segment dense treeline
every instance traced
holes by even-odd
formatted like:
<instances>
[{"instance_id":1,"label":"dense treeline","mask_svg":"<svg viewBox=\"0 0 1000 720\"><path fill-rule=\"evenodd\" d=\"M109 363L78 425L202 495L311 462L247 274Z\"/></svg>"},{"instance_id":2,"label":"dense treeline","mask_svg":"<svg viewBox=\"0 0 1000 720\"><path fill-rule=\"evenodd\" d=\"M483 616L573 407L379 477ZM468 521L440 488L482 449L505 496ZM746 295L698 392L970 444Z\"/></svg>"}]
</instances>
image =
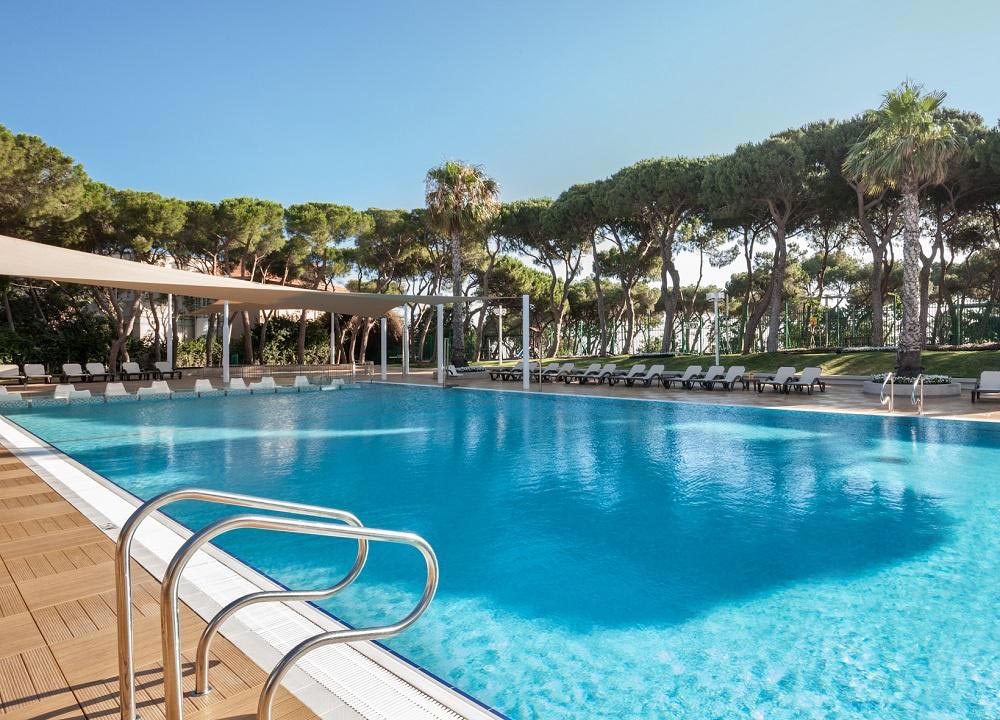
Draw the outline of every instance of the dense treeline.
<instances>
[{"instance_id":1,"label":"dense treeline","mask_svg":"<svg viewBox=\"0 0 1000 720\"><path fill-rule=\"evenodd\" d=\"M924 341L948 342L958 305L1000 306L1000 132L975 114L942 107L940 96L906 85L888 94L881 108L848 120L816 122L743 145L723 157L645 159L602 180L575 185L556 197L501 202L498 184L477 167L451 161L427 173L426 208L361 210L329 202L283 206L267 200L241 197L215 203L167 198L154 193L115 189L88 178L82 167L38 138L0 129L0 233L104 254L264 282L330 289L337 279L360 291L531 297L538 355L689 348L689 332L709 307L702 275L681 277L677 261L680 254L694 254L700 267L738 265L725 287L725 325L732 350L779 349L788 333L787 307L848 308L865 316L866 342L878 347L887 341L884 312L894 301L903 308L898 337L902 364L914 365ZM36 348L47 326L58 336L94 335L95 312L107 337L111 365L127 355L137 317L147 312L154 328L153 353L171 329L163 327L162 299L106 288L59 288L35 281L0 277L6 318L3 341L7 348ZM243 312L232 319L244 328L242 358L306 361L319 355L320 330L311 330L304 312L294 333L280 325L281 350L267 337L269 322L251 332L251 318ZM495 354L497 303L459 308L451 315L452 354L456 362ZM344 317L338 322L337 350L341 357L365 358L377 319ZM418 358L434 332L431 308L414 303L412 341ZM511 327L508 356L518 343L519 303L509 302L504 322ZM201 343L205 363L217 358L216 318L211 318L208 335ZM821 344L824 328L811 316L807 344Z\"/></svg>"}]
</instances>

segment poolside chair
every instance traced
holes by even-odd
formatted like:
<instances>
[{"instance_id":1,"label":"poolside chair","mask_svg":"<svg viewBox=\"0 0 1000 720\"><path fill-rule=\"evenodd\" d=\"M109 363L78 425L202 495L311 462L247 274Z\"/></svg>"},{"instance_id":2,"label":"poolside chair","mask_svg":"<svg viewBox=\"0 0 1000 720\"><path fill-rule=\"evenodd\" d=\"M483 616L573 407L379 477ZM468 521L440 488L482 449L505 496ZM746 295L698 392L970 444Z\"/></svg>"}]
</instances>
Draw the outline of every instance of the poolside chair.
<instances>
[{"instance_id":1,"label":"poolside chair","mask_svg":"<svg viewBox=\"0 0 1000 720\"><path fill-rule=\"evenodd\" d=\"M571 362L566 362L561 365L559 370L551 379L554 381L562 380L569 374L570 374L576 370L575 364Z\"/></svg>"},{"instance_id":2,"label":"poolside chair","mask_svg":"<svg viewBox=\"0 0 1000 720\"><path fill-rule=\"evenodd\" d=\"M61 377L63 385L71 382L75 378L79 378L79 380L84 382L89 380L89 373L83 369L81 365L77 363L66 363L62 365L62 373Z\"/></svg>"},{"instance_id":3,"label":"poolside chair","mask_svg":"<svg viewBox=\"0 0 1000 720\"><path fill-rule=\"evenodd\" d=\"M172 397L173 392L166 381L162 380L153 380L150 386L146 387L141 387L137 389L137 398L140 399L151 397Z\"/></svg>"},{"instance_id":4,"label":"poolside chair","mask_svg":"<svg viewBox=\"0 0 1000 720\"><path fill-rule=\"evenodd\" d=\"M701 374L702 369L700 365L691 365L682 373L671 372L670 374L664 373L660 379L662 384L665 389L669 389L673 383L677 383L684 387L696 376Z\"/></svg>"},{"instance_id":5,"label":"poolside chair","mask_svg":"<svg viewBox=\"0 0 1000 720\"><path fill-rule=\"evenodd\" d=\"M193 390L197 398L205 395L211 395L220 392L220 389L214 387L209 379L205 378L200 378L195 380L195 382Z\"/></svg>"},{"instance_id":6,"label":"poolside chair","mask_svg":"<svg viewBox=\"0 0 1000 720\"><path fill-rule=\"evenodd\" d=\"M263 376L259 381L250 383L249 386L251 393L277 393L277 388L273 376Z\"/></svg>"},{"instance_id":7,"label":"poolside chair","mask_svg":"<svg viewBox=\"0 0 1000 720\"><path fill-rule=\"evenodd\" d=\"M557 362L549 363L544 369L540 370L539 376L542 381L549 380L553 380L560 372L562 368L561 364Z\"/></svg>"},{"instance_id":8,"label":"poolside chair","mask_svg":"<svg viewBox=\"0 0 1000 720\"><path fill-rule=\"evenodd\" d=\"M9 392L6 387L0 385L0 404L20 403L22 399L22 396L20 392Z\"/></svg>"},{"instance_id":9,"label":"poolside chair","mask_svg":"<svg viewBox=\"0 0 1000 720\"><path fill-rule=\"evenodd\" d=\"M580 382L585 382L585 379L596 378L600 373L602 369L601 363L592 363L587 368L580 370L575 370L566 374L562 379L567 383L577 379Z\"/></svg>"},{"instance_id":10,"label":"poolside chair","mask_svg":"<svg viewBox=\"0 0 1000 720\"><path fill-rule=\"evenodd\" d=\"M118 375L119 379L128 380L134 380L132 379L143 380L148 379L153 372L142 370L137 362L124 362Z\"/></svg>"},{"instance_id":11,"label":"poolside chair","mask_svg":"<svg viewBox=\"0 0 1000 720\"><path fill-rule=\"evenodd\" d=\"M645 364L638 364L633 366L627 371L616 371L614 375L608 378L609 385L615 385L620 381L624 381L630 386L635 379L645 374Z\"/></svg>"},{"instance_id":12,"label":"poolside chair","mask_svg":"<svg viewBox=\"0 0 1000 720\"><path fill-rule=\"evenodd\" d=\"M501 378L505 380L517 380L522 378L523 374L523 366L519 363L507 371ZM535 361L529 361L528 368L529 377L537 372L541 364Z\"/></svg>"},{"instance_id":13,"label":"poolside chair","mask_svg":"<svg viewBox=\"0 0 1000 720\"><path fill-rule=\"evenodd\" d=\"M729 368L724 377L701 381L702 387L708 390L714 389L717 384L727 390L731 390L735 387L736 383L744 382L744 389L748 386L744 379L744 375L746 371L744 366L734 366Z\"/></svg>"},{"instance_id":14,"label":"poolside chair","mask_svg":"<svg viewBox=\"0 0 1000 720\"><path fill-rule=\"evenodd\" d=\"M154 373L158 379L163 380L168 378L173 379L175 376L178 380L182 378L182 374L180 370L174 369L169 362L164 361L154 362Z\"/></svg>"},{"instance_id":15,"label":"poolside chair","mask_svg":"<svg viewBox=\"0 0 1000 720\"><path fill-rule=\"evenodd\" d=\"M25 364L23 368L24 370L24 381L26 385L33 380L38 380L47 384L52 382L52 376L46 372L46 368L41 364Z\"/></svg>"},{"instance_id":16,"label":"poolside chair","mask_svg":"<svg viewBox=\"0 0 1000 720\"><path fill-rule=\"evenodd\" d=\"M660 364L652 366L641 375L630 377L626 376L624 379L627 386L632 386L636 383L641 381L644 387L649 387L654 380L658 382L664 371L664 366Z\"/></svg>"},{"instance_id":17,"label":"poolside chair","mask_svg":"<svg viewBox=\"0 0 1000 720\"><path fill-rule=\"evenodd\" d=\"M91 390L78 390L71 384L59 384L54 388L53 398L59 400L64 400L68 402L77 399L87 399L91 398Z\"/></svg>"},{"instance_id":18,"label":"poolside chair","mask_svg":"<svg viewBox=\"0 0 1000 720\"><path fill-rule=\"evenodd\" d=\"M107 367L103 363L95 362L86 363L86 370L92 381L108 381L113 379L114 375L108 371Z\"/></svg>"},{"instance_id":19,"label":"poolside chair","mask_svg":"<svg viewBox=\"0 0 1000 720\"><path fill-rule=\"evenodd\" d=\"M24 378L20 373L17 365L0 365L0 387L2 387L2 383L6 381L13 381L19 384L24 384Z\"/></svg>"},{"instance_id":20,"label":"poolside chair","mask_svg":"<svg viewBox=\"0 0 1000 720\"><path fill-rule=\"evenodd\" d=\"M119 382L108 382L105 388L104 395L105 400L116 398L130 398L135 397L125 389L123 383Z\"/></svg>"},{"instance_id":21,"label":"poolside chair","mask_svg":"<svg viewBox=\"0 0 1000 720\"><path fill-rule=\"evenodd\" d=\"M246 384L243 378L231 378L225 392L228 394L232 392L249 392L250 388Z\"/></svg>"},{"instance_id":22,"label":"poolside chair","mask_svg":"<svg viewBox=\"0 0 1000 720\"><path fill-rule=\"evenodd\" d=\"M756 388L757 392L763 392L766 386L770 386L776 391L788 393L787 383L795 378L796 370L794 367L784 366L779 368L770 380L763 377L756 379Z\"/></svg>"},{"instance_id":23,"label":"poolside chair","mask_svg":"<svg viewBox=\"0 0 1000 720\"><path fill-rule=\"evenodd\" d=\"M718 379L722 378L727 370L722 366L711 366L706 372L692 376L684 386L689 389L692 389L698 385L708 389L712 386L705 383L711 383Z\"/></svg>"},{"instance_id":24,"label":"poolside chair","mask_svg":"<svg viewBox=\"0 0 1000 720\"><path fill-rule=\"evenodd\" d=\"M981 399L983 394L1000 394L1000 371L983 371L971 394L971 401L974 403Z\"/></svg>"},{"instance_id":25,"label":"poolside chair","mask_svg":"<svg viewBox=\"0 0 1000 720\"><path fill-rule=\"evenodd\" d=\"M298 375L294 378L292 386L296 391L300 392L304 389L311 389L312 387L307 376L303 375Z\"/></svg>"},{"instance_id":26,"label":"poolside chair","mask_svg":"<svg viewBox=\"0 0 1000 720\"><path fill-rule=\"evenodd\" d=\"M820 379L821 372L821 368L817 367L806 367L797 380L793 379L785 383L786 392L792 388L800 392L804 389L808 390L808 394L812 394L814 386L818 386L821 392L825 392L825 382Z\"/></svg>"}]
</instances>

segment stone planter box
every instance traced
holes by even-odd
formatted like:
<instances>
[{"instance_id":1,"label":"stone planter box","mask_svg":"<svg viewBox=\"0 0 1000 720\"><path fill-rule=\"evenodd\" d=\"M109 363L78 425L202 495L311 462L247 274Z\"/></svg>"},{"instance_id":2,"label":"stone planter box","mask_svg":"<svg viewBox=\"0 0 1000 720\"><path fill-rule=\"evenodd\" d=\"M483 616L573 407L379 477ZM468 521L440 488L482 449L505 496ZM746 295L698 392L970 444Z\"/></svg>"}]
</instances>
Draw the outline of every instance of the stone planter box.
<instances>
[{"instance_id":1,"label":"stone planter box","mask_svg":"<svg viewBox=\"0 0 1000 720\"><path fill-rule=\"evenodd\" d=\"M957 396L961 395L961 384L954 381L948 384L926 384L922 387L925 399L934 397ZM894 385L893 392L893 397L910 397L913 389L912 384L897 384ZM870 381L863 382L862 388L864 393L876 395L880 395L882 390L882 383Z\"/></svg>"}]
</instances>

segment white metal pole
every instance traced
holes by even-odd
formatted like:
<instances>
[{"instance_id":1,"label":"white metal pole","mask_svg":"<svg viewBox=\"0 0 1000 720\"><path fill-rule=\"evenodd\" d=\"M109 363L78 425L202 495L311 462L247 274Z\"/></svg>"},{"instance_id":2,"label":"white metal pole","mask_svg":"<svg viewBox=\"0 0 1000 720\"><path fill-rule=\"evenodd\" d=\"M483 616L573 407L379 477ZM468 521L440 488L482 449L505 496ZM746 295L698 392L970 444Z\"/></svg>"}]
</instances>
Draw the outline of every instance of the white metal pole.
<instances>
[{"instance_id":1,"label":"white metal pole","mask_svg":"<svg viewBox=\"0 0 1000 720\"><path fill-rule=\"evenodd\" d=\"M409 305L404 305L404 309L402 333L402 373L405 377L409 375L410 351L409 345L410 341L409 334L410 329L411 311Z\"/></svg>"},{"instance_id":2,"label":"white metal pole","mask_svg":"<svg viewBox=\"0 0 1000 720\"><path fill-rule=\"evenodd\" d=\"M174 315L173 302L173 295L168 293L167 298L166 336L166 357L168 365L173 369L174 363L173 330L173 319Z\"/></svg>"},{"instance_id":3,"label":"white metal pole","mask_svg":"<svg viewBox=\"0 0 1000 720\"><path fill-rule=\"evenodd\" d=\"M336 364L336 347L335 343L336 331L336 317L335 313L331 312L330 323L330 346L329 361L331 365Z\"/></svg>"},{"instance_id":4,"label":"white metal pole","mask_svg":"<svg viewBox=\"0 0 1000 720\"><path fill-rule=\"evenodd\" d=\"M381 344L380 350L381 378L383 381L387 381L387 318L383 316L380 320Z\"/></svg>"},{"instance_id":5,"label":"white metal pole","mask_svg":"<svg viewBox=\"0 0 1000 720\"><path fill-rule=\"evenodd\" d=\"M497 308L498 322L498 364L502 364L504 359L503 356L503 323L504 309L502 306Z\"/></svg>"},{"instance_id":6,"label":"white metal pole","mask_svg":"<svg viewBox=\"0 0 1000 720\"><path fill-rule=\"evenodd\" d=\"M719 332L720 328L719 315L719 294L715 292L714 297L715 327L715 363L718 367L720 363L720 339Z\"/></svg>"},{"instance_id":7,"label":"white metal pole","mask_svg":"<svg viewBox=\"0 0 1000 720\"><path fill-rule=\"evenodd\" d=\"M527 391L530 387L529 361L530 351L529 295L522 295L522 388Z\"/></svg>"},{"instance_id":8,"label":"white metal pole","mask_svg":"<svg viewBox=\"0 0 1000 720\"><path fill-rule=\"evenodd\" d=\"M224 303L223 316L222 361L223 383L228 385L230 378L230 334L229 311L229 303L227 299Z\"/></svg>"},{"instance_id":9,"label":"white metal pole","mask_svg":"<svg viewBox=\"0 0 1000 720\"><path fill-rule=\"evenodd\" d=\"M437 336L436 340L437 348L437 380L439 384L443 385L445 381L444 356L444 304L437 304Z\"/></svg>"}]
</instances>

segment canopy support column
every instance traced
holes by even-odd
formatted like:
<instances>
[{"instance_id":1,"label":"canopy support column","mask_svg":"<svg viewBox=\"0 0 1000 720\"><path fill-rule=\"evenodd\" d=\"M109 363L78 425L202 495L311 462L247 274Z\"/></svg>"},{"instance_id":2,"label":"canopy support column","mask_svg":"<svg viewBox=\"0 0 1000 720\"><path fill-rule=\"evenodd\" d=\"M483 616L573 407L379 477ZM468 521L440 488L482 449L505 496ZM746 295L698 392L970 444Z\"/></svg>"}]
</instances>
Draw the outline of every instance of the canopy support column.
<instances>
[{"instance_id":1,"label":"canopy support column","mask_svg":"<svg viewBox=\"0 0 1000 720\"><path fill-rule=\"evenodd\" d=\"M230 378L230 334L229 309L229 303L227 299L223 306L223 326L222 349L222 375L223 383L228 385Z\"/></svg>"},{"instance_id":2,"label":"canopy support column","mask_svg":"<svg viewBox=\"0 0 1000 720\"><path fill-rule=\"evenodd\" d=\"M522 295L522 387L525 391L530 389L530 377L529 366L530 348L529 295Z\"/></svg>"},{"instance_id":3,"label":"canopy support column","mask_svg":"<svg viewBox=\"0 0 1000 720\"><path fill-rule=\"evenodd\" d=\"M331 365L335 365L337 360L336 355L336 314L332 312L330 314L330 352L329 361Z\"/></svg>"},{"instance_id":4,"label":"canopy support column","mask_svg":"<svg viewBox=\"0 0 1000 720\"><path fill-rule=\"evenodd\" d=\"M173 294L167 294L166 330L166 361L172 369L174 365L173 324L174 313L173 302Z\"/></svg>"},{"instance_id":5,"label":"canopy support column","mask_svg":"<svg viewBox=\"0 0 1000 720\"><path fill-rule=\"evenodd\" d=\"M387 378L387 318L383 316L380 320L380 333L381 337L380 348L380 360L381 380L386 382Z\"/></svg>"},{"instance_id":6,"label":"canopy support column","mask_svg":"<svg viewBox=\"0 0 1000 720\"><path fill-rule=\"evenodd\" d=\"M411 316L410 305L404 305L404 311L402 331L402 372L403 376L408 376L410 369L409 365L410 361L410 350L409 346L410 340L409 336Z\"/></svg>"},{"instance_id":7,"label":"canopy support column","mask_svg":"<svg viewBox=\"0 0 1000 720\"><path fill-rule=\"evenodd\" d=\"M444 386L445 379L444 356L444 304L437 304L437 331L436 335L437 353L437 383Z\"/></svg>"},{"instance_id":8,"label":"canopy support column","mask_svg":"<svg viewBox=\"0 0 1000 720\"><path fill-rule=\"evenodd\" d=\"M504 360L503 335L503 319L505 314L505 310L503 306L499 306L497 309L498 335L498 365L502 365Z\"/></svg>"}]
</instances>

